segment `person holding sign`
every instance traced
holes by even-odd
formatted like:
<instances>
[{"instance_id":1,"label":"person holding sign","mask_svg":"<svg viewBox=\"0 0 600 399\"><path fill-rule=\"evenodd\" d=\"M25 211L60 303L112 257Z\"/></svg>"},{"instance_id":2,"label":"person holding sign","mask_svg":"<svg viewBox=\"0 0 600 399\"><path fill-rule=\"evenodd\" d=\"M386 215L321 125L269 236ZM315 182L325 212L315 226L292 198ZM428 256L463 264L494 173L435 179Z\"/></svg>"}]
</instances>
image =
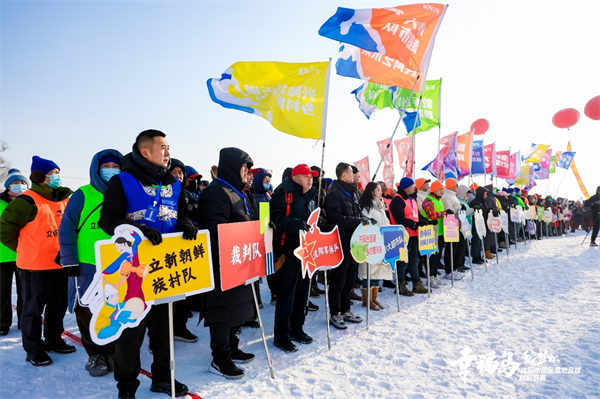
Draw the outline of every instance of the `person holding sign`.
<instances>
[{"instance_id":1,"label":"person holding sign","mask_svg":"<svg viewBox=\"0 0 600 399\"><path fill-rule=\"evenodd\" d=\"M452 246L454 253L452 253L450 243L446 243L444 257L444 263L446 275L446 278L451 279L451 256L453 259L453 264L456 265L454 280L461 280L464 276L462 273L469 269L464 264L466 249L466 245L463 234L459 234L459 242ZM442 202L447 213L458 215L458 213L462 208L461 204L457 197L458 189L459 189L457 180L449 177L445 182L446 189L442 198Z\"/></svg>"},{"instance_id":2,"label":"person holding sign","mask_svg":"<svg viewBox=\"0 0 600 399\"><path fill-rule=\"evenodd\" d=\"M88 306L82 306L80 301L93 280L96 272L95 248L95 242L100 240L109 239L109 235L102 231L98 226L103 198L109 180L121 171L120 160L123 156L119 151L112 149L104 149L93 156L90 168L90 184L82 187L75 191L66 207L59 230L59 239L61 259L61 264L69 277L69 312L74 312L82 339L82 343L89 357L85 369L94 377L105 375L114 370L114 360L115 344L111 343L103 346L95 344L90 335L90 322L93 315Z\"/></svg>"},{"instance_id":3,"label":"person holding sign","mask_svg":"<svg viewBox=\"0 0 600 399\"><path fill-rule=\"evenodd\" d=\"M336 173L337 179L332 184L331 190L325 198L324 207L327 217L328 224L339 226L339 230L344 258L342 264L331 270L331 285L329 291L329 299L331 319L331 324L338 329L347 329L345 322L358 323L362 322L362 318L354 314L351 310L351 297L357 272L357 264L353 259L350 253L350 243L353 232L360 223L369 223L369 219L361 216L355 190L353 169L349 164L342 162L336 166Z\"/></svg>"},{"instance_id":4,"label":"person holding sign","mask_svg":"<svg viewBox=\"0 0 600 399\"><path fill-rule=\"evenodd\" d=\"M168 168L171 163L169 145L163 132L156 130L145 130L138 135L130 153L121 158L122 173L111 179L106 189L100 216L99 225L106 234L113 236L117 227L123 224L135 225L153 245L159 245L162 241L162 234L183 231L183 239L194 240L198 231L189 216L181 182L171 175ZM125 329L116 341L114 358L115 366L114 374L120 398L134 398L140 382L137 378L140 371L140 350L148 324L151 323L150 336L153 354L151 391L171 394L169 328L168 304L153 305L147 316L135 327ZM175 396L184 396L188 391L188 387L175 380ZM127 270L127 273L135 273L138 278L138 270Z\"/></svg>"},{"instance_id":5,"label":"person holding sign","mask_svg":"<svg viewBox=\"0 0 600 399\"><path fill-rule=\"evenodd\" d=\"M201 229L209 229L215 282L221 281L221 262L231 262L231 259L221 259L219 255L219 247L218 224L252 221L252 204L243 192L248 180L248 174L253 165L253 160L246 152L234 147L220 149L219 162L215 179L203 192L199 199L198 224ZM210 329L210 343L213 360L208 370L229 379L239 379L244 377L245 372L233 363L247 363L255 359L253 354L245 353L238 348L239 340L235 334L237 327L255 319L255 309L251 285L243 285L223 291L217 283L215 289L207 293L204 314L204 325Z\"/></svg>"},{"instance_id":6,"label":"person holding sign","mask_svg":"<svg viewBox=\"0 0 600 399\"><path fill-rule=\"evenodd\" d=\"M310 227L307 223L309 216L316 207L316 199L317 189L312 186L314 177L318 177L318 172L311 170L306 164L300 164L293 168L291 176L283 181L281 190L276 190L270 203L270 210L271 220L275 226L273 245L276 256L285 256L285 260L281 268L277 271L279 288L275 313L274 338L274 345L286 352L296 352L297 348L293 341L305 344L313 343L313 339L303 331L305 316L304 308L308 300L309 286L310 279L302 274L301 260L293 254L300 245L299 231L309 231Z\"/></svg>"},{"instance_id":7,"label":"person holding sign","mask_svg":"<svg viewBox=\"0 0 600 399\"><path fill-rule=\"evenodd\" d=\"M442 267L440 260L441 258L441 251L444 245L443 230L443 218L448 213L453 213L453 211L447 212L445 209L441 198L443 194L444 190L443 184L439 181L436 180L431 184L430 193L423 202L421 214L431 222L437 222L434 226L437 230L437 252L432 255L430 259L431 265L430 269L431 285L433 288L437 288L441 285L447 285L436 277L438 273L437 269Z\"/></svg>"},{"instance_id":8,"label":"person holding sign","mask_svg":"<svg viewBox=\"0 0 600 399\"><path fill-rule=\"evenodd\" d=\"M428 220L422 216L419 217L418 204L413 195L416 189L415 183L411 178L405 177L401 179L397 195L393 199L390 204L390 214L391 224L404 226L410 237L407 245L408 263L396 261L396 273L398 273L399 289L400 294L406 296L412 296L416 293L423 294L429 291L424 287L420 278L418 270L420 259L418 240L418 227L430 224ZM410 273L412 284L412 292L406 288L405 271L407 267Z\"/></svg>"}]
</instances>

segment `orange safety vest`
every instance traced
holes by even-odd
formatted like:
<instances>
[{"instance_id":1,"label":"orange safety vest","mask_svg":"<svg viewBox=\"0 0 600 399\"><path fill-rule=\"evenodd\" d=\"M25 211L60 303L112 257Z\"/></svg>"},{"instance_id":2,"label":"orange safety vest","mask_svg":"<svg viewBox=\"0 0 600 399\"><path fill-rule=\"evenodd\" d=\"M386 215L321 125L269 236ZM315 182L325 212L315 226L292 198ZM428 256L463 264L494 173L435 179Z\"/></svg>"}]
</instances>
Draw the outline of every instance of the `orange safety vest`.
<instances>
[{"instance_id":1,"label":"orange safety vest","mask_svg":"<svg viewBox=\"0 0 600 399\"><path fill-rule=\"evenodd\" d=\"M37 214L34 220L29 223L19 231L19 235L17 249L17 258L16 263L19 268L27 270L44 270L61 269L61 266L55 263L59 250L58 230L68 199L58 202L50 201L30 189L23 194L32 198L37 208Z\"/></svg>"},{"instance_id":2,"label":"orange safety vest","mask_svg":"<svg viewBox=\"0 0 600 399\"><path fill-rule=\"evenodd\" d=\"M418 212L418 207L416 202L413 198L409 197L407 201L399 194L395 195L405 202L404 214L405 218L417 222L419 221ZM409 236L418 236L418 232L414 230L405 226L406 231L409 233ZM394 219L390 211L390 218L391 224L396 225L398 224Z\"/></svg>"}]
</instances>

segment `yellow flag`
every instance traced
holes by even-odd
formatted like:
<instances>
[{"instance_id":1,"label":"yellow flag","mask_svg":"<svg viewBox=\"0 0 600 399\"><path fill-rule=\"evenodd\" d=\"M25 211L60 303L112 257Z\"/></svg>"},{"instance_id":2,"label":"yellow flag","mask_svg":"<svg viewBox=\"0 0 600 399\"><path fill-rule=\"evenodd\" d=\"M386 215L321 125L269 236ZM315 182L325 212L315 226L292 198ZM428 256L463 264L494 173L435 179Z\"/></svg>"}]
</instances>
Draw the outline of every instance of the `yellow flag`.
<instances>
[{"instance_id":1,"label":"yellow flag","mask_svg":"<svg viewBox=\"0 0 600 399\"><path fill-rule=\"evenodd\" d=\"M227 69L220 78L209 79L207 83L211 99L223 107L247 112L264 118L279 131L301 138L318 139L325 139L325 128L329 62L303 63L263 62L237 62Z\"/></svg>"}]
</instances>

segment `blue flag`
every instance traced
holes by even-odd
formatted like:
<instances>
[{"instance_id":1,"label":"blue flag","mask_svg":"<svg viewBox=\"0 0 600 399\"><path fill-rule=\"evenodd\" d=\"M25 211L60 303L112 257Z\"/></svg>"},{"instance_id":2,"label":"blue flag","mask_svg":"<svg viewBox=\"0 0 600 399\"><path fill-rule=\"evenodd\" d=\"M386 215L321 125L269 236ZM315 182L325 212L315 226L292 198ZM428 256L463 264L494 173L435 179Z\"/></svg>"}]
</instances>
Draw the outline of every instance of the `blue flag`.
<instances>
[{"instance_id":1,"label":"blue flag","mask_svg":"<svg viewBox=\"0 0 600 399\"><path fill-rule=\"evenodd\" d=\"M478 141L473 141L472 156L472 161L471 172L473 175L485 173L485 166L483 150L484 145L483 144L483 140Z\"/></svg>"},{"instance_id":2,"label":"blue flag","mask_svg":"<svg viewBox=\"0 0 600 399\"><path fill-rule=\"evenodd\" d=\"M407 132L409 133L418 128L421 124L420 118L417 112L406 112L403 121L406 127ZM416 126L415 123L415 119L416 121Z\"/></svg>"},{"instance_id":3,"label":"blue flag","mask_svg":"<svg viewBox=\"0 0 600 399\"><path fill-rule=\"evenodd\" d=\"M570 166L576 153L577 152L562 152L556 162L556 166L565 169L569 169Z\"/></svg>"}]
</instances>

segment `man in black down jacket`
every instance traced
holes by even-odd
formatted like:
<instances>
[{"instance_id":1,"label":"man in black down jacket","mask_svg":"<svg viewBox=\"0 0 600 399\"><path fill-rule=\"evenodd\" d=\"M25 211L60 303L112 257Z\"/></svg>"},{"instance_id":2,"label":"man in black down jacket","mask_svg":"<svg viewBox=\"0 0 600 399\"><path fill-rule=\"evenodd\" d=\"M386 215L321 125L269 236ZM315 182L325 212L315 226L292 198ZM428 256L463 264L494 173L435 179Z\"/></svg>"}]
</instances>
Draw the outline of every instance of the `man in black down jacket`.
<instances>
[{"instance_id":1,"label":"man in black down jacket","mask_svg":"<svg viewBox=\"0 0 600 399\"><path fill-rule=\"evenodd\" d=\"M237 327L249 321L254 320L255 312L252 290L249 285L239 286L223 292L220 286L220 267L218 229L219 224L251 221L252 205L243 193L253 161L247 153L237 148L231 147L221 149L219 159L217 176L203 192L199 199L198 224L200 228L209 230L210 235L215 287L213 291L206 293L206 304L204 326L210 328L210 343L213 359L210 371L229 379L240 379L245 375L243 370L237 367L233 362L246 363L254 359L254 355L242 352L238 347L239 341L235 333Z\"/></svg>"},{"instance_id":2,"label":"man in black down jacket","mask_svg":"<svg viewBox=\"0 0 600 399\"><path fill-rule=\"evenodd\" d=\"M291 341L309 344L314 340L303 331L305 317L304 308L307 303L310 279L302 277L301 261L294 254L294 250L300 246L299 231L310 231L310 227L306 222L311 213L316 207L316 199L317 189L312 186L314 177L318 176L318 171L312 171L306 164L300 164L293 169L291 178L286 178L282 184L282 189L275 192L270 203L270 210L271 220L276 228L274 235L274 249L277 253L285 255L285 260L282 267L277 272L279 280L279 293L277 299L275 314L274 339L274 345L286 352L294 352L298 349Z\"/></svg>"},{"instance_id":3,"label":"man in black down jacket","mask_svg":"<svg viewBox=\"0 0 600 399\"><path fill-rule=\"evenodd\" d=\"M362 318L351 313L351 302L350 298L357 272L357 264L351 256L350 251L350 242L352 234L358 225L363 222L368 222L367 218L362 218L356 196L356 187L353 183L354 175L351 165L341 162L336 168L337 179L332 183L330 191L325 199L324 206L328 225L338 225L341 239L344 260L338 267L331 270L331 285L329 291L329 300L332 325L339 329L347 329L345 322L360 323Z\"/></svg>"}]
</instances>

